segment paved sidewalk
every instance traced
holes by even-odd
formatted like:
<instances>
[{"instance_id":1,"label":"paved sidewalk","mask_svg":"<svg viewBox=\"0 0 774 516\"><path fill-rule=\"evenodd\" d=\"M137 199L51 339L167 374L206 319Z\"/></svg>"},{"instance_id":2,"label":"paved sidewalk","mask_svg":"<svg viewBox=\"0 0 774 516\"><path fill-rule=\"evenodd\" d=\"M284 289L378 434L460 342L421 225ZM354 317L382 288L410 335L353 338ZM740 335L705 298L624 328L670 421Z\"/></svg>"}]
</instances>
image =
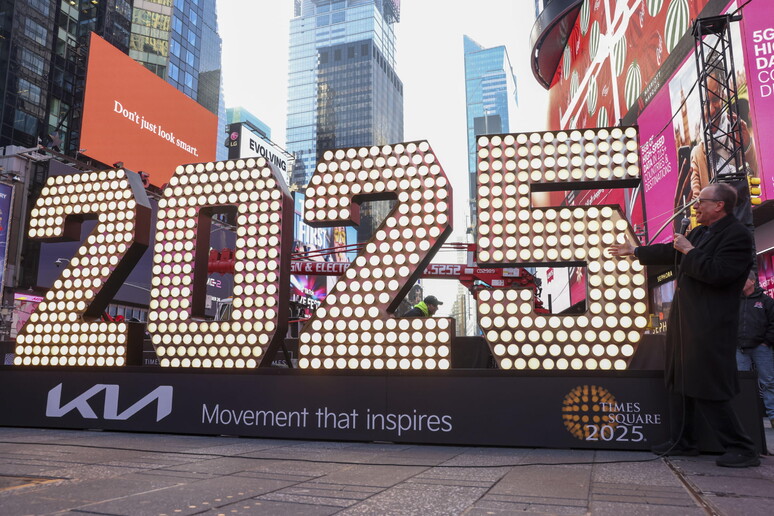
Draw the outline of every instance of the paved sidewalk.
<instances>
[{"instance_id":1,"label":"paved sidewalk","mask_svg":"<svg viewBox=\"0 0 774 516\"><path fill-rule=\"evenodd\" d=\"M323 442L80 431L0 428L0 515L72 513L110 515L266 514L275 515L384 514L440 514L497 515L511 514L610 515L770 515L774 506L774 457L763 457L761 467L739 470L715 467L713 456L664 460L643 452L621 452L440 446L375 443ZM770 453L774 453L774 431L766 427Z\"/></svg>"}]
</instances>

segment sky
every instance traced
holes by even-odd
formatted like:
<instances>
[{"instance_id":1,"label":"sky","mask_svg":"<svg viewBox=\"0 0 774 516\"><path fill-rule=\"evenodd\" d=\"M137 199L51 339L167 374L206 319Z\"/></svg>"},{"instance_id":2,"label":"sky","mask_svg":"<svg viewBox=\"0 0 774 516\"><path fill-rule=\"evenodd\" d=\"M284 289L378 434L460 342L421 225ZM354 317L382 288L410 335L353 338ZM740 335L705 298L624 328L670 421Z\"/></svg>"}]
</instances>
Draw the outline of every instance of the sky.
<instances>
[{"instance_id":1,"label":"sky","mask_svg":"<svg viewBox=\"0 0 774 516\"><path fill-rule=\"evenodd\" d=\"M506 45L517 82L520 114L515 128L511 126L511 132L546 130L547 92L538 85L531 72L529 36L534 20L534 2L530 0L402 0L401 19L396 25L396 70L404 85L404 141L428 140L454 189L454 232L447 242L464 239L467 223L465 209L468 201L467 158L463 35L467 35L485 47ZM222 54L226 107L242 106L266 123L272 129L272 140L281 146L285 145L289 25L292 14L293 0L217 0L219 29L223 41ZM433 261L437 263L452 263L460 261L457 256L440 252ZM444 292L449 288L447 299L452 300L456 283L445 281Z\"/></svg>"}]
</instances>

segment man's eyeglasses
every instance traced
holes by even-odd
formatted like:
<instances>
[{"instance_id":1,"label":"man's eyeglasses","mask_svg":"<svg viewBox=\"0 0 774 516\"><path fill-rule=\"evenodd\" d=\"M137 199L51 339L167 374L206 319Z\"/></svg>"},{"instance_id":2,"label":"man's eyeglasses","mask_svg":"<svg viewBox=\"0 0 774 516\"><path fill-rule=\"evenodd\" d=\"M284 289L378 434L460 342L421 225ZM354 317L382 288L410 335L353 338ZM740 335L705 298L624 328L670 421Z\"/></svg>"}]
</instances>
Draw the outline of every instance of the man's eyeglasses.
<instances>
[{"instance_id":1,"label":"man's eyeglasses","mask_svg":"<svg viewBox=\"0 0 774 516\"><path fill-rule=\"evenodd\" d=\"M698 200L697 198L696 204L700 204L704 202L724 202L724 201L717 199L710 199L712 198L703 199L699 198Z\"/></svg>"}]
</instances>

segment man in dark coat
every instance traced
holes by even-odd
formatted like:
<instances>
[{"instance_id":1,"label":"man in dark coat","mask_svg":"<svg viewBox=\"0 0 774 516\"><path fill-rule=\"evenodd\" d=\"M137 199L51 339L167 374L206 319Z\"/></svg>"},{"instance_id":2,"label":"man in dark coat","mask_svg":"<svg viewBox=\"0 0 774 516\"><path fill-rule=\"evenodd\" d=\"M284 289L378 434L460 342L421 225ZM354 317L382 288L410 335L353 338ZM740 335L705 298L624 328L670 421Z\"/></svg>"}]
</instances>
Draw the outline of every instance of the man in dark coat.
<instances>
[{"instance_id":1,"label":"man in dark coat","mask_svg":"<svg viewBox=\"0 0 774 516\"><path fill-rule=\"evenodd\" d=\"M643 265L677 265L677 286L668 320L666 343L665 382L672 395L670 401L671 440L653 448L654 453L669 455L698 455L697 438L693 417L697 409L701 412L726 452L715 461L719 466L734 467L759 466L760 460L753 442L743 429L729 401L739 392L735 355L736 351L740 295L752 263L752 235L732 214L737 199L735 190L727 184L712 184L702 190L696 203L696 219L701 225L685 236L676 233L673 243L635 247L630 242L612 246L609 250L613 256L635 255Z\"/></svg>"}]
</instances>

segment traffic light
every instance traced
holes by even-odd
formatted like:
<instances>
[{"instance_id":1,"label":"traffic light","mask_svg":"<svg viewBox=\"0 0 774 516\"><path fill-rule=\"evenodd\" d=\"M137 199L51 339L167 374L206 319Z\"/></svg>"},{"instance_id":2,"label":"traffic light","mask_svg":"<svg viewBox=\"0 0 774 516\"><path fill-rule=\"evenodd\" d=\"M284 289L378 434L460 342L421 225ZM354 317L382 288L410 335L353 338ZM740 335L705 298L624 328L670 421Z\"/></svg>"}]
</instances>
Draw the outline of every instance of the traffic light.
<instances>
[{"instance_id":1,"label":"traffic light","mask_svg":"<svg viewBox=\"0 0 774 516\"><path fill-rule=\"evenodd\" d=\"M761 179L758 177L749 176L748 174L747 178L750 196L752 206L753 205L760 205L762 202L761 196L762 192L761 183Z\"/></svg>"}]
</instances>

